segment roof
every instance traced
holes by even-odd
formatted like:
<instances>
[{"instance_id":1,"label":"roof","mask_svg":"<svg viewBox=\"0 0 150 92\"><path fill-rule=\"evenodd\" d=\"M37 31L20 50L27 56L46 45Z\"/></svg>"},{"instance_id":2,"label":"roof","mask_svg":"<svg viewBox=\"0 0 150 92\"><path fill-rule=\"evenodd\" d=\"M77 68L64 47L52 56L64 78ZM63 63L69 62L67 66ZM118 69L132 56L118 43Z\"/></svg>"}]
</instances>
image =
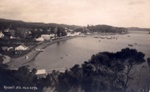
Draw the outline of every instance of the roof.
<instances>
[{"instance_id":1,"label":"roof","mask_svg":"<svg viewBox=\"0 0 150 92\"><path fill-rule=\"evenodd\" d=\"M40 37L35 40L37 41L42 41L40 42L44 41L44 38L43 37Z\"/></svg>"},{"instance_id":2,"label":"roof","mask_svg":"<svg viewBox=\"0 0 150 92\"><path fill-rule=\"evenodd\" d=\"M0 38L4 37L4 35L1 31L0 34Z\"/></svg>"},{"instance_id":3,"label":"roof","mask_svg":"<svg viewBox=\"0 0 150 92\"><path fill-rule=\"evenodd\" d=\"M15 50L27 50L29 48L23 45L21 45L17 47L16 46Z\"/></svg>"},{"instance_id":4,"label":"roof","mask_svg":"<svg viewBox=\"0 0 150 92\"><path fill-rule=\"evenodd\" d=\"M41 70L37 70L36 75L47 74L45 69L39 69Z\"/></svg>"}]
</instances>

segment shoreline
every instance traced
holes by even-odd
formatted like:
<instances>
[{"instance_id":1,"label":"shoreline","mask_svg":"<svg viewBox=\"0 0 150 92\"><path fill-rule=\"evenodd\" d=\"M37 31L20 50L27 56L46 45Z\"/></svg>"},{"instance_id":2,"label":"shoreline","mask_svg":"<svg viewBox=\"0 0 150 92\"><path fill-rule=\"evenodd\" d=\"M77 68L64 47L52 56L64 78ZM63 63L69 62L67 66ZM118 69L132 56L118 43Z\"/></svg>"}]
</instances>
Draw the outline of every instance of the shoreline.
<instances>
[{"instance_id":1,"label":"shoreline","mask_svg":"<svg viewBox=\"0 0 150 92\"><path fill-rule=\"evenodd\" d=\"M64 37L66 38L57 39L51 42L45 42L49 44L47 44L41 48L39 49L44 49L53 44L61 41L68 40L76 37ZM37 51L37 52L33 58L29 61L23 64L23 65L28 63L34 61L37 56L42 52L44 51ZM42 45L44 44L39 44ZM35 49L35 48L34 47L34 49Z\"/></svg>"},{"instance_id":2,"label":"shoreline","mask_svg":"<svg viewBox=\"0 0 150 92\"><path fill-rule=\"evenodd\" d=\"M35 60L35 58L43 51L38 51L34 50L37 48L40 49L44 49L53 44L61 41L68 40L76 37L60 37L62 38L58 38L50 42L45 42L36 46L33 48L32 48L30 52L25 55L21 56L22 57L12 58L11 57L10 62L7 63L8 67L8 69L17 69L22 66L26 65L26 64L31 62ZM25 60L26 56L30 57L27 59L26 58Z\"/></svg>"}]
</instances>

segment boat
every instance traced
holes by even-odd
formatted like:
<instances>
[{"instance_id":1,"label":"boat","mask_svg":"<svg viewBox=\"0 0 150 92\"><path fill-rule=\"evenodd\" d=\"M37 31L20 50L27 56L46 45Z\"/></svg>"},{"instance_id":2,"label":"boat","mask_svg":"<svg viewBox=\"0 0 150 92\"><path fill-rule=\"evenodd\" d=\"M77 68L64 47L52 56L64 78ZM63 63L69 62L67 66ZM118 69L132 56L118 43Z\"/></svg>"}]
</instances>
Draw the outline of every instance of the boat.
<instances>
[{"instance_id":1,"label":"boat","mask_svg":"<svg viewBox=\"0 0 150 92\"><path fill-rule=\"evenodd\" d=\"M42 51L43 53L44 49L39 49L37 48L34 50L38 51Z\"/></svg>"},{"instance_id":2,"label":"boat","mask_svg":"<svg viewBox=\"0 0 150 92\"><path fill-rule=\"evenodd\" d=\"M94 37L92 38L100 38L96 36Z\"/></svg>"},{"instance_id":3,"label":"boat","mask_svg":"<svg viewBox=\"0 0 150 92\"><path fill-rule=\"evenodd\" d=\"M110 36L106 36L107 39L112 39L112 37Z\"/></svg>"},{"instance_id":4,"label":"boat","mask_svg":"<svg viewBox=\"0 0 150 92\"><path fill-rule=\"evenodd\" d=\"M133 45L132 44L128 44L128 46L133 47Z\"/></svg>"},{"instance_id":5,"label":"boat","mask_svg":"<svg viewBox=\"0 0 150 92\"><path fill-rule=\"evenodd\" d=\"M100 36L101 39L105 39L105 37L104 36Z\"/></svg>"}]
</instances>

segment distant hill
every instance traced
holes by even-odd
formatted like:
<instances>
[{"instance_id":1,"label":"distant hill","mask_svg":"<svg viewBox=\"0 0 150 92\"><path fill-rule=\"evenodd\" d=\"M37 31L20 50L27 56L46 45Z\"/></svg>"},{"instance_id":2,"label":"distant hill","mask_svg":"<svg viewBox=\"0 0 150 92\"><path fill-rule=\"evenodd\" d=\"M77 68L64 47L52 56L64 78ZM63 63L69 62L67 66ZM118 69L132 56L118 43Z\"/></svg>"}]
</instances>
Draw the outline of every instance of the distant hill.
<instances>
[{"instance_id":1,"label":"distant hill","mask_svg":"<svg viewBox=\"0 0 150 92\"><path fill-rule=\"evenodd\" d=\"M8 28L15 29L19 27L24 28L40 28L45 29L57 27L60 27L72 29L78 31L83 31L83 28L85 28L85 26L71 25L64 24L50 23L34 22L26 22L19 20L2 19L0 19L0 20L0 30L6 29ZM116 33L124 31L149 31L150 33L150 28L146 28L132 27L124 28L126 27L116 27L108 25L96 25L92 26L87 26L88 29L93 32L111 32Z\"/></svg>"},{"instance_id":2,"label":"distant hill","mask_svg":"<svg viewBox=\"0 0 150 92\"><path fill-rule=\"evenodd\" d=\"M149 31L150 33L150 28L144 28L134 27L130 27L126 29L128 29L128 31Z\"/></svg>"},{"instance_id":3,"label":"distant hill","mask_svg":"<svg viewBox=\"0 0 150 92\"><path fill-rule=\"evenodd\" d=\"M96 32L109 33L127 33L127 29L122 27L116 27L108 25L97 25L93 26L94 25L86 27L91 31Z\"/></svg>"},{"instance_id":4,"label":"distant hill","mask_svg":"<svg viewBox=\"0 0 150 92\"><path fill-rule=\"evenodd\" d=\"M65 28L66 27L72 29L80 28L82 26L71 25L63 24L49 23L35 22L26 22L18 20L3 19L0 19L0 29L3 29L10 28L14 29L18 27L29 28L45 28L43 29L47 28L45 29L52 27L64 27Z\"/></svg>"}]
</instances>

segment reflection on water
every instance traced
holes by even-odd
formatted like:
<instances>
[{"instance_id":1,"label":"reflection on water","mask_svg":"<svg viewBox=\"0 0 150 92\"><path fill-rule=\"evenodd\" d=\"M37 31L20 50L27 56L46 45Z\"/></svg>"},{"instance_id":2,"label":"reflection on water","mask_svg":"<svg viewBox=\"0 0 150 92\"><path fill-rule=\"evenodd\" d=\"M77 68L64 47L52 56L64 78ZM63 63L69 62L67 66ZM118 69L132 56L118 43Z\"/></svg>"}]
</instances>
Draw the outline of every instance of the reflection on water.
<instances>
[{"instance_id":1,"label":"reflection on water","mask_svg":"<svg viewBox=\"0 0 150 92\"><path fill-rule=\"evenodd\" d=\"M69 68L73 66L75 64L81 64L85 61L89 59L93 55L91 54L96 54L96 53L105 51L114 52L119 51L123 48L129 47L130 48L135 48L139 51L141 51L146 54L146 57L150 57L150 35L146 33L142 32L139 33L135 33L137 34L131 33L129 37L128 35L130 34L124 35L113 35L118 38L116 39L106 39L94 38L94 36L80 37L74 38L69 40L58 42L54 44L51 45L44 50L44 52L40 53L37 57L33 63L33 67L34 66L37 68L44 68L48 71L51 71L52 69ZM133 47L127 45L132 43ZM97 35L98 37L101 35Z\"/></svg>"}]
</instances>

